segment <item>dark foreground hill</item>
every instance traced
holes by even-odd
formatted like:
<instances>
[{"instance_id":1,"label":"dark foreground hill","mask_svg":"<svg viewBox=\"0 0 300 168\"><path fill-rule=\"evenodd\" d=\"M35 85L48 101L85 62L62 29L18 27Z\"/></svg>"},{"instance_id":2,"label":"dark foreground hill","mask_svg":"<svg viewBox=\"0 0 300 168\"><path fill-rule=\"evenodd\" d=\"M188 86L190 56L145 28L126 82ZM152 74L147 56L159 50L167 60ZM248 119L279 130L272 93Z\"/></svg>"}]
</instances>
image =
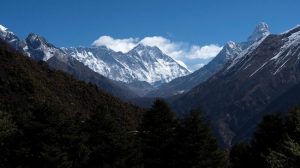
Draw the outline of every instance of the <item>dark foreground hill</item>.
<instances>
[{"instance_id":1,"label":"dark foreground hill","mask_svg":"<svg viewBox=\"0 0 300 168\"><path fill-rule=\"evenodd\" d=\"M100 107L105 107L109 110L116 110L121 114L127 115L128 119L132 118L142 110L132 105L127 104L97 88L95 85L85 83L74 78L62 72L49 69L45 62L36 62L16 52L2 41L0 41L0 90L1 88L0 97L0 103L1 107L8 111L17 109L24 110L31 108L35 104L43 104L54 105L66 112L74 114L80 113L88 116L93 111ZM135 123L131 123L132 128Z\"/></svg>"},{"instance_id":2,"label":"dark foreground hill","mask_svg":"<svg viewBox=\"0 0 300 168\"><path fill-rule=\"evenodd\" d=\"M167 105L161 100L157 100L151 109L146 111L132 105L124 103L100 90L96 86L79 81L60 71L52 71L45 62L35 62L18 53L9 47L4 42L0 41L0 152L0 167L10 168L19 167L28 167L49 168L55 167L78 168L96 168L100 167L111 168L142 168L163 167L167 168L198 167L209 167L224 168L228 165L224 153L218 149L217 143L210 131L209 127L197 112L192 113L182 120L177 118Z\"/></svg>"},{"instance_id":3,"label":"dark foreground hill","mask_svg":"<svg viewBox=\"0 0 300 168\"><path fill-rule=\"evenodd\" d=\"M143 110L132 105L124 103L118 99L100 90L97 86L80 81L60 71L51 70L45 62L36 62L18 53L7 45L4 41L0 41L0 155L0 167L91 167L91 165L114 165L121 164L130 166L133 163L127 163L127 160L133 160L131 154L128 150L134 143L129 133L137 129L138 122Z\"/></svg>"}]
</instances>

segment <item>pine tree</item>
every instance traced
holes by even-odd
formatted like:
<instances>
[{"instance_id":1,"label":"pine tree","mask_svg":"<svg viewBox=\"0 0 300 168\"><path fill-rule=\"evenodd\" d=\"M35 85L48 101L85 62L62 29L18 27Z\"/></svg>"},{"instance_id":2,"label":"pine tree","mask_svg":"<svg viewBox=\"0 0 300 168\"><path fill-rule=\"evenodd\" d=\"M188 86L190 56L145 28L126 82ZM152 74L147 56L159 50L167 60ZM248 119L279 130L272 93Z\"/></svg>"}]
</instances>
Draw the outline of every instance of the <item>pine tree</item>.
<instances>
[{"instance_id":1,"label":"pine tree","mask_svg":"<svg viewBox=\"0 0 300 168\"><path fill-rule=\"evenodd\" d=\"M89 144L91 151L89 158L89 167L93 168L94 167L108 167L108 168L112 167L116 168L129 167L133 167L136 165L127 165L133 162L130 162L128 157L131 155L129 147L130 143L128 137L128 133L121 121L115 116L119 111L115 111L112 107L99 107L96 112L91 115L89 121L86 121L87 126L86 130L89 134L88 146Z\"/></svg>"},{"instance_id":2,"label":"pine tree","mask_svg":"<svg viewBox=\"0 0 300 168\"><path fill-rule=\"evenodd\" d=\"M178 129L177 141L178 151L177 161L178 161L177 167L196 168L207 168L212 167L216 168L227 167L227 163L225 153L219 150L216 139L214 138L212 134L209 126L203 118L201 117L200 112L196 111L191 111L183 120L180 127Z\"/></svg>"},{"instance_id":3,"label":"pine tree","mask_svg":"<svg viewBox=\"0 0 300 168\"><path fill-rule=\"evenodd\" d=\"M249 145L245 143L238 143L233 146L230 151L230 163L231 163L230 167L233 168L250 168L254 167L253 164L253 162L251 150Z\"/></svg>"},{"instance_id":4,"label":"pine tree","mask_svg":"<svg viewBox=\"0 0 300 168\"><path fill-rule=\"evenodd\" d=\"M258 125L257 129L254 133L253 139L252 139L250 144L252 160L250 161L253 165L253 167L267 167L267 163L265 157L270 153L269 149L273 149L277 147L281 141L285 138L286 132L286 130L283 117L279 114L272 114L264 117L260 124Z\"/></svg>"},{"instance_id":5,"label":"pine tree","mask_svg":"<svg viewBox=\"0 0 300 168\"><path fill-rule=\"evenodd\" d=\"M145 112L144 117L143 115L142 123L139 129L140 136L141 140L141 145L143 157L144 168L165 167L163 168L173 167L174 163L173 153L174 147L174 142L175 130L177 126L177 122L174 114L163 100L158 99L154 103L151 109Z\"/></svg>"},{"instance_id":6,"label":"pine tree","mask_svg":"<svg viewBox=\"0 0 300 168\"><path fill-rule=\"evenodd\" d=\"M270 150L270 153L266 158L268 165L269 168L299 168L300 164L300 144L292 139L288 137L283 142L277 149L278 150Z\"/></svg>"},{"instance_id":7,"label":"pine tree","mask_svg":"<svg viewBox=\"0 0 300 168\"><path fill-rule=\"evenodd\" d=\"M300 142L300 107L296 108L292 110L288 113L286 125L287 129L287 131L290 137L295 140L299 142Z\"/></svg>"},{"instance_id":8,"label":"pine tree","mask_svg":"<svg viewBox=\"0 0 300 168\"><path fill-rule=\"evenodd\" d=\"M287 119L285 123L287 129L285 138L280 143L276 148L272 148L270 149L270 153L266 158L269 167L272 168L296 168L300 167L300 109L298 108L293 109L295 110L290 111L287 117Z\"/></svg>"}]
</instances>

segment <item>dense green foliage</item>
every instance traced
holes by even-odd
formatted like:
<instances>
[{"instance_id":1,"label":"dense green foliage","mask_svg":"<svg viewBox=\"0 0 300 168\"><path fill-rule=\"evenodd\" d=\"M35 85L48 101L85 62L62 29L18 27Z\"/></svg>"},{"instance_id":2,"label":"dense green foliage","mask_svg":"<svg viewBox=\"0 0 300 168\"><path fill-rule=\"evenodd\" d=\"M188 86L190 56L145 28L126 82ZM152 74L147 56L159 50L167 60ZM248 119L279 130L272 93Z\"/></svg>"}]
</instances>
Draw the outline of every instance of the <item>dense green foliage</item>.
<instances>
[{"instance_id":1,"label":"dense green foliage","mask_svg":"<svg viewBox=\"0 0 300 168\"><path fill-rule=\"evenodd\" d=\"M156 100L150 110L146 112L143 118L139 132L140 132L140 139L142 146L143 162L145 168L159 167L170 168L180 168L184 167L191 168L216 168L227 167L226 157L224 152L220 151L216 141L213 137L209 127L198 111L193 111L187 114L184 118L176 119L175 116L163 100Z\"/></svg>"},{"instance_id":2,"label":"dense green foliage","mask_svg":"<svg viewBox=\"0 0 300 168\"><path fill-rule=\"evenodd\" d=\"M201 116L198 111L192 111L183 118L180 125L178 129L177 138L177 144L176 144L179 155L177 158L181 158L177 162L176 167L180 168L185 167L191 167L200 168L204 167L206 168L210 167L217 168L224 168L228 165L226 156L224 152L219 150L217 143L210 130L209 126Z\"/></svg>"},{"instance_id":3,"label":"dense green foliage","mask_svg":"<svg viewBox=\"0 0 300 168\"><path fill-rule=\"evenodd\" d=\"M286 116L282 116L278 114L272 114L265 116L261 123L259 124L257 129L250 143L251 144L237 144L231 148L230 156L231 166L234 168L251 168L255 167L274 168L298 168L300 165L300 108L295 108Z\"/></svg>"},{"instance_id":4,"label":"dense green foliage","mask_svg":"<svg viewBox=\"0 0 300 168\"><path fill-rule=\"evenodd\" d=\"M178 124L175 119L175 115L171 112L170 108L161 100L155 101L153 106L150 110L145 113L139 130L141 139L141 143L143 156L144 168L161 167L173 167L176 159L173 155L174 154L173 150L176 148L175 143L175 130Z\"/></svg>"},{"instance_id":5,"label":"dense green foliage","mask_svg":"<svg viewBox=\"0 0 300 168\"><path fill-rule=\"evenodd\" d=\"M87 167L107 168L178 167L215 167L226 167L224 153L219 150L215 140L210 132L210 129L198 112L192 112L184 118L178 119L165 102L158 99L148 111L123 102L98 89L96 86L79 81L68 75L59 71L50 70L46 64L42 62L37 63L17 53L0 41L0 167L8 168L13 167L25 168L40 167L61 167L66 168Z\"/></svg>"}]
</instances>

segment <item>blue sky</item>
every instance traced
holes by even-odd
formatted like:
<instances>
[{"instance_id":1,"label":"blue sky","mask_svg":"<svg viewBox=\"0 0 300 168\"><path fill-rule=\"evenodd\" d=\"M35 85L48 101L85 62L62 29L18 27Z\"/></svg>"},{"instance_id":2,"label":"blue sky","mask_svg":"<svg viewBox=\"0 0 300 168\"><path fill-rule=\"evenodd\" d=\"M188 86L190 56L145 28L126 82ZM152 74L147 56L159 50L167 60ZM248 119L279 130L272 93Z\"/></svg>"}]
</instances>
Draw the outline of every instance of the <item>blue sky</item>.
<instances>
[{"instance_id":1,"label":"blue sky","mask_svg":"<svg viewBox=\"0 0 300 168\"><path fill-rule=\"evenodd\" d=\"M186 48L184 54L189 53L193 46L197 47L215 45L220 47L229 40L238 41L244 41L258 23L263 21L269 24L272 33L279 33L291 28L300 23L299 11L300 1L294 0L25 0L1 0L0 23L7 27L18 35L23 38L30 32L32 32L42 35L52 43L58 46L79 46L77 45L89 46L101 36L107 37L111 37L113 41L123 39L137 41L142 40L146 37L161 37L168 42L173 43L180 47ZM194 62L200 63L210 59L206 57L203 59L194 60ZM182 59L186 64L190 64L188 59Z\"/></svg>"}]
</instances>

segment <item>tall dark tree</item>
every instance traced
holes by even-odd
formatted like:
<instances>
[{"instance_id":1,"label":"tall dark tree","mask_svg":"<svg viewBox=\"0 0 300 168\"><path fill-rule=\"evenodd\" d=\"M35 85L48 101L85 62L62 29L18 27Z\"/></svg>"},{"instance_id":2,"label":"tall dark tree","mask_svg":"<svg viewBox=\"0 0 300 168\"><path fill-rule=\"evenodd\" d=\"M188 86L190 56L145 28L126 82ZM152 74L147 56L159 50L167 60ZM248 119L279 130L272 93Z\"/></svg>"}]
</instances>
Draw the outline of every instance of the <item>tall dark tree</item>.
<instances>
[{"instance_id":1,"label":"tall dark tree","mask_svg":"<svg viewBox=\"0 0 300 168\"><path fill-rule=\"evenodd\" d=\"M270 153L266 158L267 164L268 162L268 167L273 168L298 168L300 165L300 108L296 108L289 112L287 119L285 123L287 129L286 130L286 135L285 137L276 147L270 148Z\"/></svg>"},{"instance_id":2,"label":"tall dark tree","mask_svg":"<svg viewBox=\"0 0 300 168\"><path fill-rule=\"evenodd\" d=\"M139 131L141 139L141 146L143 155L143 159L144 167L147 168L162 167L166 168L174 166L174 146L175 130L177 126L177 122L174 114L163 100L158 99L154 103L151 109L146 112L143 117L141 125Z\"/></svg>"},{"instance_id":3,"label":"tall dark tree","mask_svg":"<svg viewBox=\"0 0 300 168\"><path fill-rule=\"evenodd\" d=\"M274 114L271 114L264 117L258 126L249 145L243 144L245 145L235 145L231 150L230 155L231 167L236 168L260 167L264 168L268 166L268 162L265 158L270 155L270 150L275 148L279 146L286 136L286 127L283 116L278 113Z\"/></svg>"},{"instance_id":4,"label":"tall dark tree","mask_svg":"<svg viewBox=\"0 0 300 168\"><path fill-rule=\"evenodd\" d=\"M276 149L270 149L270 151L269 155L265 157L267 164L268 162L268 168L299 168L300 164L300 143L288 137L285 140L280 143Z\"/></svg>"},{"instance_id":5,"label":"tall dark tree","mask_svg":"<svg viewBox=\"0 0 300 168\"><path fill-rule=\"evenodd\" d=\"M253 158L252 153L248 144L244 143L239 143L237 144L236 144L231 148L229 157L230 159L230 167L233 168L252 168L253 166Z\"/></svg>"},{"instance_id":6,"label":"tall dark tree","mask_svg":"<svg viewBox=\"0 0 300 168\"><path fill-rule=\"evenodd\" d=\"M266 115L258 126L256 131L255 132L250 144L251 146L251 151L254 160L250 163L252 163L254 167L260 166L267 167L267 163L265 159L266 156L270 153L269 149L274 148L278 146L280 141L284 139L286 134L284 120L282 116L278 113L274 114Z\"/></svg>"},{"instance_id":7,"label":"tall dark tree","mask_svg":"<svg viewBox=\"0 0 300 168\"><path fill-rule=\"evenodd\" d=\"M289 136L293 139L298 142L300 142L300 107L296 107L298 108L295 108L288 113L286 125Z\"/></svg>"},{"instance_id":8,"label":"tall dark tree","mask_svg":"<svg viewBox=\"0 0 300 168\"><path fill-rule=\"evenodd\" d=\"M85 130L88 134L88 145L90 150L89 157L89 161L88 167L95 168L101 167L114 168L140 167L141 163L138 159L140 159L139 154L139 149L136 143L136 131L131 131L126 128L126 123L123 118L117 117L120 115L120 111L111 107L105 106L103 107L98 107L91 115L87 121L85 121Z\"/></svg>"},{"instance_id":9,"label":"tall dark tree","mask_svg":"<svg viewBox=\"0 0 300 168\"><path fill-rule=\"evenodd\" d=\"M176 167L197 168L210 168L208 167L220 168L227 167L227 162L225 153L219 150L216 139L212 135L210 128L207 122L201 117L200 112L196 111L192 111L182 120L181 125L178 129L177 140L176 138L178 149L178 154L177 158L178 164L176 164Z\"/></svg>"}]
</instances>

